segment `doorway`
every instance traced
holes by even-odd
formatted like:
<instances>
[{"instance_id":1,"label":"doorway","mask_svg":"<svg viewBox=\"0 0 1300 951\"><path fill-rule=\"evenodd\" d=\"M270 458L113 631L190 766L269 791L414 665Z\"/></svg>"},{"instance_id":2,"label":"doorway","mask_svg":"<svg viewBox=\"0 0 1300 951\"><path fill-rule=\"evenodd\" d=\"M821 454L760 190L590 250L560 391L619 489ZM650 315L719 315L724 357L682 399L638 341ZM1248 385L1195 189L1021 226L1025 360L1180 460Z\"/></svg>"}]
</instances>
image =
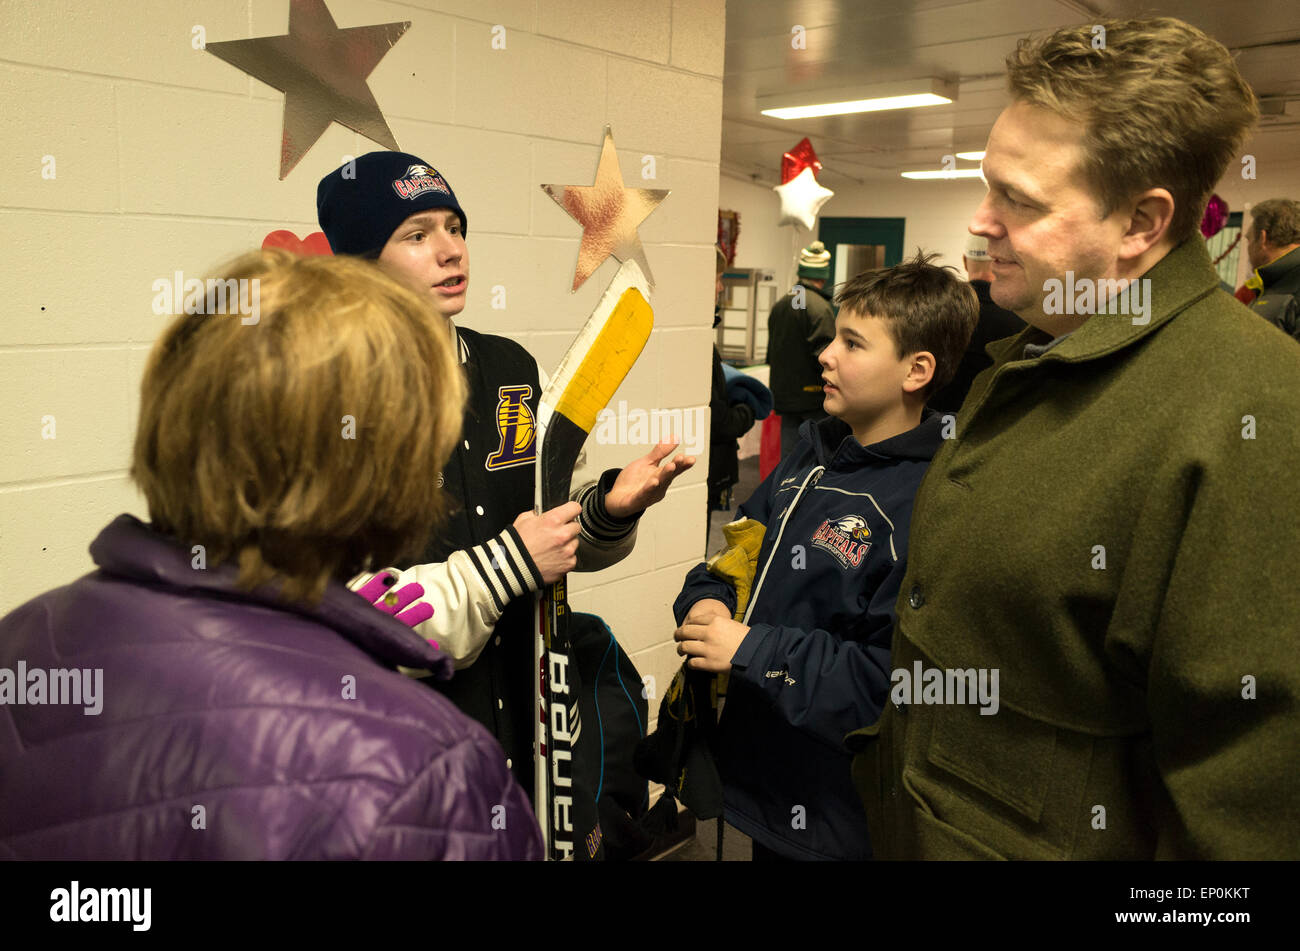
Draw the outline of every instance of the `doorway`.
<instances>
[{"instance_id":1,"label":"doorway","mask_svg":"<svg viewBox=\"0 0 1300 951\"><path fill-rule=\"evenodd\" d=\"M905 218L826 217L821 219L818 236L832 256L830 263L833 286L837 286L865 270L895 265L901 261Z\"/></svg>"}]
</instances>

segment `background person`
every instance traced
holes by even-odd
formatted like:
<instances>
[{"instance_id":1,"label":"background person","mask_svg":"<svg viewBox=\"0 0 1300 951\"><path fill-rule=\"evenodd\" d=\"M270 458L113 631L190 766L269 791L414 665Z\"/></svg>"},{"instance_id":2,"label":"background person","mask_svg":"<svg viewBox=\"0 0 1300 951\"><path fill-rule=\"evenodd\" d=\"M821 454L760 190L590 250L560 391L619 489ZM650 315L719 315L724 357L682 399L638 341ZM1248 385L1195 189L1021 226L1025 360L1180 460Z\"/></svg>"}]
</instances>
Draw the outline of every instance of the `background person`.
<instances>
[{"instance_id":1,"label":"background person","mask_svg":"<svg viewBox=\"0 0 1300 951\"><path fill-rule=\"evenodd\" d=\"M451 343L425 299L363 262L276 252L251 253L232 264L223 279L259 281L260 323L244 327L236 316L182 316L154 345L144 376L131 473L148 502L151 523L121 514L90 545L97 571L24 604L0 621L0 669L102 668L102 711L89 717L77 706L0 703L0 789L0 856L33 859L540 859L540 830L493 737L443 697L394 670L397 665L430 669L438 679L451 676L451 660L398 620L344 588L344 578L419 550L446 512L445 497L426 475L444 465L456 438L465 395Z\"/></svg>"},{"instance_id":2,"label":"background person","mask_svg":"<svg viewBox=\"0 0 1300 951\"><path fill-rule=\"evenodd\" d=\"M756 420L756 412L745 398L732 398L728 391L726 372L715 342L713 349L710 413L710 453L707 479L708 513L706 532L714 511L732 509L731 490L739 479L738 439L747 433ZM723 282L726 260L720 248L715 248L716 256L714 329L721 322L720 303L724 289Z\"/></svg>"},{"instance_id":3,"label":"background person","mask_svg":"<svg viewBox=\"0 0 1300 951\"><path fill-rule=\"evenodd\" d=\"M975 377L993 362L984 349L989 343L1019 333L1027 325L1017 315L1001 307L992 300L991 285L994 278L991 257L988 252L988 239L982 236L968 235L963 256L963 263L971 287L975 291L979 301L979 321L953 378L946 386L936 392L929 402L931 408L942 413L955 413L960 409Z\"/></svg>"},{"instance_id":4,"label":"background person","mask_svg":"<svg viewBox=\"0 0 1300 951\"><path fill-rule=\"evenodd\" d=\"M791 291L775 304L768 317L768 361L770 368L769 384L774 400L774 410L781 416L781 450L783 459L798 444L800 426L804 421L823 419L826 415L823 409L822 370L817 357L835 336L835 314L826 285L830 278L830 254L819 240L800 251L797 273L798 281Z\"/></svg>"},{"instance_id":5,"label":"background person","mask_svg":"<svg viewBox=\"0 0 1300 951\"><path fill-rule=\"evenodd\" d=\"M1249 308L1294 338L1300 339L1300 202L1278 198L1261 202L1251 208L1251 226L1247 234L1247 252L1251 266L1258 276L1262 288Z\"/></svg>"}]
</instances>

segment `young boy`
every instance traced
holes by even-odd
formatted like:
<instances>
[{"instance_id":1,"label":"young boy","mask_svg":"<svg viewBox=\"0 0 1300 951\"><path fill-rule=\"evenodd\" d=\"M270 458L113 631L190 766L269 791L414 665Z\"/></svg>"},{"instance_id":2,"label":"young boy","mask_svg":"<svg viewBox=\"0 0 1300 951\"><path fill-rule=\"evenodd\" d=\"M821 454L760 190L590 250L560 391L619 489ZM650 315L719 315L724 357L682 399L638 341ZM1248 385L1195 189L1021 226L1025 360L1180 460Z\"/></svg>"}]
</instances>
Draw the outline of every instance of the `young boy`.
<instances>
[{"instance_id":1,"label":"young boy","mask_svg":"<svg viewBox=\"0 0 1300 951\"><path fill-rule=\"evenodd\" d=\"M465 308L469 273L466 215L445 178L435 168L412 154L379 151L365 154L324 177L317 188L318 219L334 253L375 259L382 267L428 289L434 307L451 328L470 389L461 437L444 472L429 474L455 498L455 512L418 563L402 570L397 586L418 581L435 613L415 629L455 659L456 676L434 685L495 735L518 781L531 795L533 728L536 712L532 619L533 593L571 570L594 570L617 562L633 548L636 522L643 510L662 499L674 478L691 467L695 459L680 455L659 467L676 446L663 442L648 455L581 488L574 501L534 515L535 414L545 378L533 357L513 340L457 327L452 320Z\"/></svg>"},{"instance_id":2,"label":"young boy","mask_svg":"<svg viewBox=\"0 0 1300 951\"><path fill-rule=\"evenodd\" d=\"M977 322L979 302L967 283L918 254L915 260L853 278L839 294L835 338L820 355L828 419L804 422L797 447L737 511L766 526L744 624L734 620L736 589L698 566L689 573L674 607L679 648L692 669L731 674L714 752L724 788L725 819L754 840L754 858L865 859L872 856L863 809L850 781L850 756L841 742L848 732L878 719L890 684L889 651L894 605L905 569L912 500L930 459L941 444L942 418L923 414L926 398L951 378Z\"/></svg>"}]
</instances>

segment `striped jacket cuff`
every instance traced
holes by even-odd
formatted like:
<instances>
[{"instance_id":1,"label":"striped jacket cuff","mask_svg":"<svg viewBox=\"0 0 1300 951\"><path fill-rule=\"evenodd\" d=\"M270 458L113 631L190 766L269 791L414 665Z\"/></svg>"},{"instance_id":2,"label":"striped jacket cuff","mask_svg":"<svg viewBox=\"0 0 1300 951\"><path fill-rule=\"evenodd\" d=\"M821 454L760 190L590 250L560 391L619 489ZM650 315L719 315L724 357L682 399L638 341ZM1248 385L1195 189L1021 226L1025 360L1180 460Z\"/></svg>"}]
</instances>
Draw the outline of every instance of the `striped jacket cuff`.
<instances>
[{"instance_id":1,"label":"striped jacket cuff","mask_svg":"<svg viewBox=\"0 0 1300 951\"><path fill-rule=\"evenodd\" d=\"M503 611L510 602L540 589L543 583L539 570L533 561L516 529L509 525L503 532L481 545L467 549L471 561L484 581L498 610Z\"/></svg>"},{"instance_id":2,"label":"striped jacket cuff","mask_svg":"<svg viewBox=\"0 0 1300 951\"><path fill-rule=\"evenodd\" d=\"M616 517L609 514L604 503L605 497L612 487L621 470L609 469L604 472L598 482L589 488L580 499L581 507L580 522L583 533L598 543L607 544L618 542L627 536L635 527L641 513L627 518Z\"/></svg>"}]
</instances>

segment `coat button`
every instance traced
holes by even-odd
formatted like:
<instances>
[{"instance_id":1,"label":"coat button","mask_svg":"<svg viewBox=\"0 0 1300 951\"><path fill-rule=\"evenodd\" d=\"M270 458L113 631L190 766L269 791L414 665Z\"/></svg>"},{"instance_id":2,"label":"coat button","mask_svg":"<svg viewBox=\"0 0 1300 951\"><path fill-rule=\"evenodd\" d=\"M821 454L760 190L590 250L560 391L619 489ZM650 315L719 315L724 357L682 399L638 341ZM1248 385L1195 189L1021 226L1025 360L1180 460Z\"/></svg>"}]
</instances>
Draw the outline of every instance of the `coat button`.
<instances>
[{"instance_id":1,"label":"coat button","mask_svg":"<svg viewBox=\"0 0 1300 951\"><path fill-rule=\"evenodd\" d=\"M910 590L908 602L913 609L918 609L925 603L924 595L919 584L913 584Z\"/></svg>"},{"instance_id":2,"label":"coat button","mask_svg":"<svg viewBox=\"0 0 1300 951\"><path fill-rule=\"evenodd\" d=\"M507 758L506 763L508 769L513 767L512 766L512 760L509 758Z\"/></svg>"},{"instance_id":3,"label":"coat button","mask_svg":"<svg viewBox=\"0 0 1300 951\"><path fill-rule=\"evenodd\" d=\"M484 515L484 508L480 505L476 507L476 513L480 516Z\"/></svg>"},{"instance_id":4,"label":"coat button","mask_svg":"<svg viewBox=\"0 0 1300 951\"><path fill-rule=\"evenodd\" d=\"M494 638L494 645L500 646L501 642L501 638L499 635Z\"/></svg>"},{"instance_id":5,"label":"coat button","mask_svg":"<svg viewBox=\"0 0 1300 951\"><path fill-rule=\"evenodd\" d=\"M464 449L468 450L470 447L468 440L464 440L463 443Z\"/></svg>"},{"instance_id":6,"label":"coat button","mask_svg":"<svg viewBox=\"0 0 1300 951\"><path fill-rule=\"evenodd\" d=\"M497 702L498 706L498 710L503 709L503 700L499 698L498 698Z\"/></svg>"}]
</instances>

